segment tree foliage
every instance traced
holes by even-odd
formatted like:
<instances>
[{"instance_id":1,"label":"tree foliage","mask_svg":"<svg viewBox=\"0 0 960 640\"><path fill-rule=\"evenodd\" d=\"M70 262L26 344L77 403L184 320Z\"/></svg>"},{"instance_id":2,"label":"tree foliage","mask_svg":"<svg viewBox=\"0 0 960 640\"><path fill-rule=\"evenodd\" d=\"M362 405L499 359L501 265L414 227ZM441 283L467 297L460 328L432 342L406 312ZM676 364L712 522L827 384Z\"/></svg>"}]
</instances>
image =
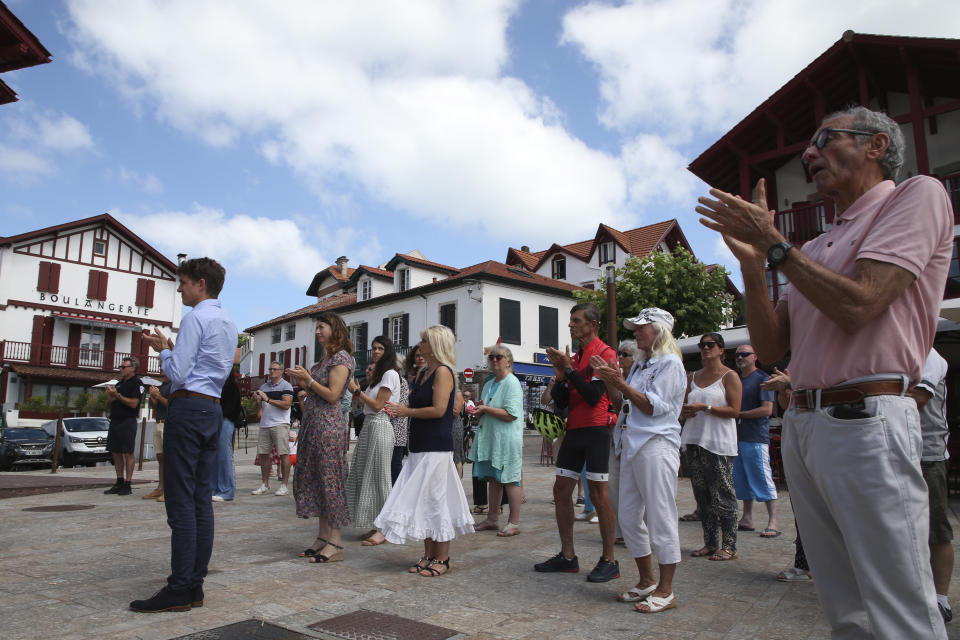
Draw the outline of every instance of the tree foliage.
<instances>
[{"instance_id":1,"label":"tree foliage","mask_svg":"<svg viewBox=\"0 0 960 640\"><path fill-rule=\"evenodd\" d=\"M714 331L733 321L735 313L734 300L726 290L727 271L720 266L710 269L705 265L696 261L692 254L681 246L671 253L656 251L643 258L630 258L623 267L616 270L616 295L619 339L632 338L632 333L622 326L622 319L634 316L646 307L660 307L672 313L676 321L673 332L676 337L692 336ZM606 316L606 283L602 278L596 291L574 292L578 302L593 302L600 307L602 315ZM606 339L606 317L601 320L601 337Z\"/></svg>"}]
</instances>

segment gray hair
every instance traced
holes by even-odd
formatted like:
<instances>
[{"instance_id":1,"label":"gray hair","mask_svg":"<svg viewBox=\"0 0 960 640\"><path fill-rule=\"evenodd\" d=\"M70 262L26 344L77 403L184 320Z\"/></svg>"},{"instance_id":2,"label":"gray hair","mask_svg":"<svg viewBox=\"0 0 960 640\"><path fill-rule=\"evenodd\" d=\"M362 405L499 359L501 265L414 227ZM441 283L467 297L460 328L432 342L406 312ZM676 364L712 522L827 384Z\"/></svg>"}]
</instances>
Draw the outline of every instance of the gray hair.
<instances>
[{"instance_id":1,"label":"gray hair","mask_svg":"<svg viewBox=\"0 0 960 640\"><path fill-rule=\"evenodd\" d=\"M125 362L129 362L134 370L135 373L139 371L139 367L140 363L138 358L134 356L127 356L122 359L121 363Z\"/></svg>"},{"instance_id":2,"label":"gray hair","mask_svg":"<svg viewBox=\"0 0 960 640\"><path fill-rule=\"evenodd\" d=\"M574 313L582 311L585 320L589 322L600 322L601 313L599 307L591 302L576 304L570 311L571 317Z\"/></svg>"},{"instance_id":3,"label":"gray hair","mask_svg":"<svg viewBox=\"0 0 960 640\"><path fill-rule=\"evenodd\" d=\"M635 340L624 340L619 343L617 350L618 354L623 351L626 351L630 353L632 358L635 360L639 359L640 353Z\"/></svg>"},{"instance_id":4,"label":"gray hair","mask_svg":"<svg viewBox=\"0 0 960 640\"><path fill-rule=\"evenodd\" d=\"M854 106L843 110L834 112L824 118L824 122L838 117L847 116L852 117L851 128L876 133L882 133L888 136L889 144L879 162L884 179L896 180L904 163L905 145L904 135L898 123L885 113L880 111L874 111L862 106Z\"/></svg>"},{"instance_id":5,"label":"gray hair","mask_svg":"<svg viewBox=\"0 0 960 640\"><path fill-rule=\"evenodd\" d=\"M495 344L488 349L487 355L501 355L505 357L510 367L512 368L514 361L511 350L507 347L501 344Z\"/></svg>"}]
</instances>

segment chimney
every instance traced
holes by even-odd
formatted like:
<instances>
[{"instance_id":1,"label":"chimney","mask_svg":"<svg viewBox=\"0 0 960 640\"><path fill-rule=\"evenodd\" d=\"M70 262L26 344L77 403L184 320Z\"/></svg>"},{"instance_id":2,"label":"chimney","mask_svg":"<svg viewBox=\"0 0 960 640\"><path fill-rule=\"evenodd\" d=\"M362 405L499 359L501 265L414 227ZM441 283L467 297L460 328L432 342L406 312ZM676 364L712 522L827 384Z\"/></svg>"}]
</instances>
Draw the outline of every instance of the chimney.
<instances>
[{"instance_id":1,"label":"chimney","mask_svg":"<svg viewBox=\"0 0 960 640\"><path fill-rule=\"evenodd\" d=\"M526 245L522 245L521 247L521 251L528 253L530 253L530 249L529 246Z\"/></svg>"},{"instance_id":2,"label":"chimney","mask_svg":"<svg viewBox=\"0 0 960 640\"><path fill-rule=\"evenodd\" d=\"M177 261L178 265L183 263L186 259L187 258L187 254L183 253L179 253L178 255L177 253Z\"/></svg>"},{"instance_id":3,"label":"chimney","mask_svg":"<svg viewBox=\"0 0 960 640\"><path fill-rule=\"evenodd\" d=\"M341 256L336 259L336 265L339 272L343 277L347 277L348 272L348 268L347 266L348 262L348 258L345 256Z\"/></svg>"}]
</instances>

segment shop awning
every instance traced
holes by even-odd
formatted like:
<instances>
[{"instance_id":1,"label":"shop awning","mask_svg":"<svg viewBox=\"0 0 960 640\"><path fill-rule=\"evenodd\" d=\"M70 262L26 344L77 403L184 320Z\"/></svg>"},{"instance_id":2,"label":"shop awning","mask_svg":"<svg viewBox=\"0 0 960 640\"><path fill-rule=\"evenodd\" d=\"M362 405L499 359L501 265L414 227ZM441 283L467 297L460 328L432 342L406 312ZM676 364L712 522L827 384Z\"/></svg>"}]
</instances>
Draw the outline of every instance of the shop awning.
<instances>
[{"instance_id":1,"label":"shop awning","mask_svg":"<svg viewBox=\"0 0 960 640\"><path fill-rule=\"evenodd\" d=\"M62 319L73 324L81 324L91 326L107 328L121 328L136 331L141 331L141 326L135 323L117 320L89 314L60 312L52 314L54 317Z\"/></svg>"}]
</instances>

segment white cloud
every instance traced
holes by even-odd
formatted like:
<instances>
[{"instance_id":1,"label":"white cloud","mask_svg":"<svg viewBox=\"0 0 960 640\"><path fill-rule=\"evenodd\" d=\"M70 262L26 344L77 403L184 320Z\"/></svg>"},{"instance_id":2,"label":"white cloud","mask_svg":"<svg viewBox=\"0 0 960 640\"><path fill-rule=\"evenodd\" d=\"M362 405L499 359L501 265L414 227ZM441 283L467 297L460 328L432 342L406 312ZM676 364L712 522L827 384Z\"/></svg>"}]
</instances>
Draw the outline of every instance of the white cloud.
<instances>
[{"instance_id":1,"label":"white cloud","mask_svg":"<svg viewBox=\"0 0 960 640\"><path fill-rule=\"evenodd\" d=\"M86 126L69 114L35 111L30 104L19 103L13 107L6 107L13 110L14 115L3 120L4 130L0 136L0 175L7 179L25 183L35 183L40 177L54 172L56 156L61 153L93 149L93 141Z\"/></svg>"},{"instance_id":2,"label":"white cloud","mask_svg":"<svg viewBox=\"0 0 960 640\"><path fill-rule=\"evenodd\" d=\"M55 151L70 151L93 148L93 142L87 127L75 118L66 114L62 114L58 116L49 116L37 115L33 123L36 128L35 139L40 146Z\"/></svg>"},{"instance_id":3,"label":"white cloud","mask_svg":"<svg viewBox=\"0 0 960 640\"><path fill-rule=\"evenodd\" d=\"M118 176L121 182L134 185L148 193L155 194L163 192L163 184L154 174L149 172L143 173L128 169L122 166L118 169Z\"/></svg>"},{"instance_id":4,"label":"white cloud","mask_svg":"<svg viewBox=\"0 0 960 640\"><path fill-rule=\"evenodd\" d=\"M337 198L344 185L360 188L393 209L453 227L481 224L494 236L534 235L550 225L552 239L575 239L594 231L598 219L614 225L627 221L628 187L620 158L590 148L562 127L557 107L519 81L500 75L508 59L507 22L518 4L513 0L344 3L334 2L139 2L76 0L68 5L74 22L72 39L84 53L82 63L113 79L133 103L155 110L161 119L216 146L231 144L242 137L252 137L269 161L291 165L322 198Z\"/></svg>"},{"instance_id":5,"label":"white cloud","mask_svg":"<svg viewBox=\"0 0 960 640\"><path fill-rule=\"evenodd\" d=\"M669 203L688 206L693 202L702 183L686 169L688 161L682 154L670 147L664 139L658 136L645 134L636 137L625 145L622 151L622 157L629 183L629 192L631 202L641 205L651 202L658 205Z\"/></svg>"},{"instance_id":6,"label":"white cloud","mask_svg":"<svg viewBox=\"0 0 960 640\"><path fill-rule=\"evenodd\" d=\"M167 255L185 253L192 257L208 256L218 260L232 273L260 278L281 276L305 288L316 272L333 262L308 243L316 235L322 235L315 227L311 233L303 233L294 221L241 214L231 215L218 209L195 204L193 212L167 211L138 215L115 211L110 213Z\"/></svg>"},{"instance_id":7,"label":"white cloud","mask_svg":"<svg viewBox=\"0 0 960 640\"><path fill-rule=\"evenodd\" d=\"M596 66L601 78L602 122L615 129L666 130L664 135L682 141L699 132L720 132L735 123L839 39L847 28L862 33L954 37L960 30L960 12L946 10L939 0L914 0L907 4L893 0L859 3L816 0L801 3L790 0L675 0L656 2L632 0L617 6L595 1L572 10L565 16L563 41L578 47L583 55Z\"/></svg>"},{"instance_id":8,"label":"white cloud","mask_svg":"<svg viewBox=\"0 0 960 640\"><path fill-rule=\"evenodd\" d=\"M0 175L13 179L34 178L52 172L53 168L49 162L42 156L28 149L8 146L0 143Z\"/></svg>"}]
</instances>

